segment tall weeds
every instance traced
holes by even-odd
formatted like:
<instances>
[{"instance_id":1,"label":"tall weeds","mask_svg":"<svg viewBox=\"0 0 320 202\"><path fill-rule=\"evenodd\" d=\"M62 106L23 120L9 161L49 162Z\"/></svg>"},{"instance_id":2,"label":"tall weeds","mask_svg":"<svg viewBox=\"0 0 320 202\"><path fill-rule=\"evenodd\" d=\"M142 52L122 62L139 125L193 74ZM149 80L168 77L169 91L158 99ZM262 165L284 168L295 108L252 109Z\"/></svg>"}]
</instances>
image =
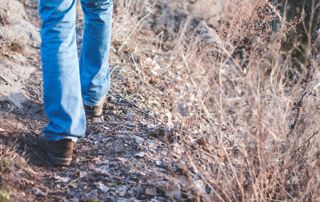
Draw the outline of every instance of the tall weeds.
<instances>
[{"instance_id":1,"label":"tall weeds","mask_svg":"<svg viewBox=\"0 0 320 202\"><path fill-rule=\"evenodd\" d=\"M307 56L299 71L294 69L295 54L291 54L297 46L294 42L289 49L283 49L283 42L300 21L291 22L285 21L277 6L263 0L231 0L225 8L225 12L213 20L212 13L196 12L199 6L196 1L136 1L117 0L117 6L114 41L121 48L131 47L132 51L126 53L129 59L135 58L135 67L147 84L148 99L153 101L153 107L156 117L168 126L168 131L173 131L173 139L169 144L172 154L177 157L181 167L185 168L189 181L180 181L181 185L191 189L192 193L186 197L194 200L217 201L318 201L320 194L320 154L319 150L320 114L319 80L318 75L319 59L316 45L319 40L307 25ZM274 20L279 20L279 31L273 32L271 25ZM201 4L209 8L214 2L208 1ZM156 65L162 67L155 70ZM311 14L316 16L316 11Z\"/></svg>"}]
</instances>

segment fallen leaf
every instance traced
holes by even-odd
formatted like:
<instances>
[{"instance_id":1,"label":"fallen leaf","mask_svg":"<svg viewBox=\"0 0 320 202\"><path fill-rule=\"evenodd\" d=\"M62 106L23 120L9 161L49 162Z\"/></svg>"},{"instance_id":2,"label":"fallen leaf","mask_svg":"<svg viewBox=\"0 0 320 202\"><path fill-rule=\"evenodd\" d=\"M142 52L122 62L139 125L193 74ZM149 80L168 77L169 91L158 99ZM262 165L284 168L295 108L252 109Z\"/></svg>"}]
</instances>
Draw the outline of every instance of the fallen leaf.
<instances>
[{"instance_id":1,"label":"fallen leaf","mask_svg":"<svg viewBox=\"0 0 320 202\"><path fill-rule=\"evenodd\" d=\"M10 202L10 198L9 194L6 190L0 189L0 201L6 202Z\"/></svg>"},{"instance_id":2,"label":"fallen leaf","mask_svg":"<svg viewBox=\"0 0 320 202\"><path fill-rule=\"evenodd\" d=\"M73 181L72 184L71 182L69 186L75 189L78 187L77 181Z\"/></svg>"}]
</instances>

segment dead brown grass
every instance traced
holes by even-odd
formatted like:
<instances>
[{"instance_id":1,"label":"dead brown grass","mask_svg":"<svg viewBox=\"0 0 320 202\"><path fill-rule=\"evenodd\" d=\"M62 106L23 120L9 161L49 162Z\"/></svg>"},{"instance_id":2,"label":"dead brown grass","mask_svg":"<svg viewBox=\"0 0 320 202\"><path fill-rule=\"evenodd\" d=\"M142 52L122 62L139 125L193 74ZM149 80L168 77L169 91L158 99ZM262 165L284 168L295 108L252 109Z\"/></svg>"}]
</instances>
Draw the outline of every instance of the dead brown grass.
<instances>
[{"instance_id":1,"label":"dead brown grass","mask_svg":"<svg viewBox=\"0 0 320 202\"><path fill-rule=\"evenodd\" d=\"M293 72L292 63L294 59L291 50L285 52L282 45L288 31L294 28L294 23L288 23L280 19L280 30L273 33L269 23L280 16L276 8L266 1L232 0L218 20L212 20L211 13L199 13L193 9L200 8L196 1L133 1L117 0L114 40L120 50L124 50L124 57L134 63L138 75L143 81L142 85L157 119L166 125L167 131L174 131L168 146L188 177L179 182L179 178L172 179L193 190L187 198L195 200L214 201L318 201L320 194L319 112L320 105L318 85L319 81L318 74L319 54L314 46L317 42L311 38L305 49L310 53L302 67L302 71ZM210 8L214 2L207 1L204 6ZM295 76L289 79L289 71Z\"/></svg>"},{"instance_id":2,"label":"dead brown grass","mask_svg":"<svg viewBox=\"0 0 320 202\"><path fill-rule=\"evenodd\" d=\"M0 142L0 197L0 201L5 201L3 202L12 201L9 199L13 198L12 194L14 194L14 198L23 198L23 193L17 191L21 186L24 187L28 180L24 178L29 172L27 164L23 156L18 153L15 146L7 147L1 144L4 142Z\"/></svg>"}]
</instances>

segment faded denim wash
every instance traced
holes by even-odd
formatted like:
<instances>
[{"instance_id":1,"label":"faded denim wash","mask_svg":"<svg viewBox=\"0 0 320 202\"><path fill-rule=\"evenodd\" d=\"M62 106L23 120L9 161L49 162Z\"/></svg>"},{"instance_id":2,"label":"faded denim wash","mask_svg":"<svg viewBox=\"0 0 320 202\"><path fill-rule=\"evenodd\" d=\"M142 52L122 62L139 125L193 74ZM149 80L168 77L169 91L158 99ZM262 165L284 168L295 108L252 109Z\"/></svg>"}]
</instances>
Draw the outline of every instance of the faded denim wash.
<instances>
[{"instance_id":1,"label":"faded denim wash","mask_svg":"<svg viewBox=\"0 0 320 202\"><path fill-rule=\"evenodd\" d=\"M40 16L42 20L41 35L42 42L41 47L41 52L43 75L43 88L44 106L48 119L48 123L43 132L50 141L57 141L63 139L70 139L75 141L79 138L84 137L86 129L86 119L83 104L91 106L95 106L101 103L110 87L110 74L108 61L111 37L112 21L113 4L112 0L81 0L81 3L85 18L82 49L79 57L77 52L76 35L76 6L77 0L40 0L39 9Z\"/></svg>"}]
</instances>

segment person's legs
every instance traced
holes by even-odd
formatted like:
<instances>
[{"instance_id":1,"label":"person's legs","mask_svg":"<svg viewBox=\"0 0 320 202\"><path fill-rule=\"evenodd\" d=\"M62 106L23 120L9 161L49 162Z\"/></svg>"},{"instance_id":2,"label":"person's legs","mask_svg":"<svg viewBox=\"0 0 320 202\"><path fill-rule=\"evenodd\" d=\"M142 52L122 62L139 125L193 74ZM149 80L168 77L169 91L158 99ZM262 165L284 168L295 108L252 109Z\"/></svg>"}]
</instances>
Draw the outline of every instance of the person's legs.
<instances>
[{"instance_id":1,"label":"person's legs","mask_svg":"<svg viewBox=\"0 0 320 202\"><path fill-rule=\"evenodd\" d=\"M81 93L80 77L79 68L79 63L77 51L75 23L76 17L76 0L40 0L39 9L40 16L43 22L41 29L41 36L42 40L41 51L43 70L43 87L45 111L49 121L44 130L44 134L49 141L57 141L67 139L75 141L79 138L84 136L86 128L86 122Z\"/></svg>"},{"instance_id":2,"label":"person's legs","mask_svg":"<svg viewBox=\"0 0 320 202\"><path fill-rule=\"evenodd\" d=\"M83 103L87 106L96 106L101 105L106 94L110 87L110 74L108 61L110 48L112 23L113 1L111 0L81 0L83 10L85 17L85 24L83 36L83 44L80 59L80 70L82 91Z\"/></svg>"}]
</instances>

